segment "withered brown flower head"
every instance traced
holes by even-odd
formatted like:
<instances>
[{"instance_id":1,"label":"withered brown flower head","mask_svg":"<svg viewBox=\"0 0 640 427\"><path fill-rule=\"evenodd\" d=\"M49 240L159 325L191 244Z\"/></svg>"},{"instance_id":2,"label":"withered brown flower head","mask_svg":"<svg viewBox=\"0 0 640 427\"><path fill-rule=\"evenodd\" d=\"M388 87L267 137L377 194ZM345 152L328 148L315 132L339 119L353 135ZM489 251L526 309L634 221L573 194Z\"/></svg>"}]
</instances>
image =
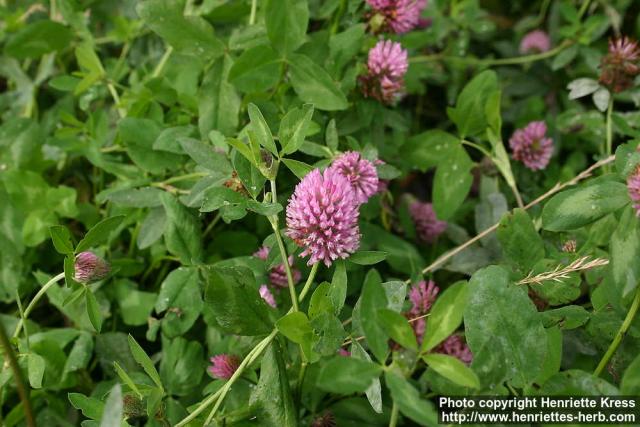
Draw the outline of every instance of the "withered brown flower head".
<instances>
[{"instance_id":1,"label":"withered brown flower head","mask_svg":"<svg viewBox=\"0 0 640 427\"><path fill-rule=\"evenodd\" d=\"M634 79L640 72L640 50L637 42L625 36L620 38L610 40L608 54L603 57L600 64L601 72L599 81L606 86L612 91L618 93L633 87Z\"/></svg>"}]
</instances>

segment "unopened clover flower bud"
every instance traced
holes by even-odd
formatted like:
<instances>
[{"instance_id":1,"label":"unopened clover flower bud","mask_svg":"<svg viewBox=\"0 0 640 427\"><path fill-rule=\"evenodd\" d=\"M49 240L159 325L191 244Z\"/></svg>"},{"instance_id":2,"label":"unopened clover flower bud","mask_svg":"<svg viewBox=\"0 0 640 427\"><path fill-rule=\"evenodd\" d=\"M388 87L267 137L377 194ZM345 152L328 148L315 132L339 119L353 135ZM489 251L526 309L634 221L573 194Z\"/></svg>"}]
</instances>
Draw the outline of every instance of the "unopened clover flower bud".
<instances>
[{"instance_id":1,"label":"unopened clover flower bud","mask_svg":"<svg viewBox=\"0 0 640 427\"><path fill-rule=\"evenodd\" d=\"M266 284L262 284L259 289L259 293L262 299L269 305L274 308L276 307L276 303L275 299L273 295Z\"/></svg>"},{"instance_id":2,"label":"unopened clover flower bud","mask_svg":"<svg viewBox=\"0 0 640 427\"><path fill-rule=\"evenodd\" d=\"M238 368L240 364L240 360L237 356L233 355L224 354L220 354L210 358L211 365L207 369L210 374L214 377L218 379L225 379L227 380L231 378Z\"/></svg>"},{"instance_id":3,"label":"unopened clover flower bud","mask_svg":"<svg viewBox=\"0 0 640 427\"><path fill-rule=\"evenodd\" d=\"M110 264L92 252L86 251L76 255L74 268L75 273L74 279L78 282L85 284L101 280L105 278L110 273Z\"/></svg>"}]
</instances>

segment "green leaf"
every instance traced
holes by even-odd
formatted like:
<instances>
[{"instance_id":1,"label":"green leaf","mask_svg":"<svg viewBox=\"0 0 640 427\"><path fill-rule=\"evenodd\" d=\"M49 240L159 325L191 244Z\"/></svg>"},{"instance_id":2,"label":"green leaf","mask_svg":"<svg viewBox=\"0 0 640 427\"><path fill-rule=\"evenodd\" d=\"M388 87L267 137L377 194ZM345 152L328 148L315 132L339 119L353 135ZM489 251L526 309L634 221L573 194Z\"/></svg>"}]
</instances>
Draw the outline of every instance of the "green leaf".
<instances>
[{"instance_id":1,"label":"green leaf","mask_svg":"<svg viewBox=\"0 0 640 427\"><path fill-rule=\"evenodd\" d=\"M358 251L351 255L348 259L352 263L360 265L372 265L381 262L386 259L388 253L381 251Z\"/></svg>"},{"instance_id":2,"label":"green leaf","mask_svg":"<svg viewBox=\"0 0 640 427\"><path fill-rule=\"evenodd\" d=\"M544 386L538 390L539 395L562 396L596 396L607 395L612 396L619 395L619 389L606 381L591 374L577 369L569 369L571 370L562 371L558 373L545 382Z\"/></svg>"},{"instance_id":3,"label":"green leaf","mask_svg":"<svg viewBox=\"0 0 640 427\"><path fill-rule=\"evenodd\" d=\"M222 174L230 174L232 170L231 166L225 155L215 150L212 146L191 138L183 137L179 139L179 143L183 150L199 165L209 170Z\"/></svg>"},{"instance_id":4,"label":"green leaf","mask_svg":"<svg viewBox=\"0 0 640 427\"><path fill-rule=\"evenodd\" d=\"M114 361L114 368L117 374L120 378L131 390L137 394L139 399L142 399L143 397L142 393L131 378L117 362L118 361Z\"/></svg>"},{"instance_id":5,"label":"green leaf","mask_svg":"<svg viewBox=\"0 0 640 427\"><path fill-rule=\"evenodd\" d=\"M438 129L434 129L412 136L402 148L406 152L405 161L412 167L420 170L424 172L433 167L440 165L448 155L450 148L459 144L459 139L451 134Z\"/></svg>"},{"instance_id":6,"label":"green leaf","mask_svg":"<svg viewBox=\"0 0 640 427\"><path fill-rule=\"evenodd\" d=\"M121 388L120 384L116 384L111 390L105 403L99 427L120 427L123 415L123 401Z\"/></svg>"},{"instance_id":7,"label":"green leaf","mask_svg":"<svg viewBox=\"0 0 640 427\"><path fill-rule=\"evenodd\" d=\"M573 230L585 226L622 207L629 202L626 186L620 182L599 180L590 184L562 192L552 197L545 205L542 212L542 225L544 229L552 231L564 231Z\"/></svg>"},{"instance_id":8,"label":"green leaf","mask_svg":"<svg viewBox=\"0 0 640 427\"><path fill-rule=\"evenodd\" d=\"M183 16L184 2L179 0L146 0L138 3L136 9L139 16L151 30L160 36L178 52L183 54L197 57L209 61L222 55L224 51L224 45L215 37L213 29L209 23L201 17L196 15Z\"/></svg>"},{"instance_id":9,"label":"green leaf","mask_svg":"<svg viewBox=\"0 0 640 427\"><path fill-rule=\"evenodd\" d=\"M620 301L633 292L636 288L640 279L640 266L637 261L640 257L640 226L634 207L628 206L624 211L615 231L611 237L610 246L611 270L613 282L613 286L606 287L610 292L610 297L614 301Z\"/></svg>"},{"instance_id":10,"label":"green leaf","mask_svg":"<svg viewBox=\"0 0 640 427\"><path fill-rule=\"evenodd\" d=\"M447 156L447 160L437 167L434 179L433 196L433 206L439 220L445 220L450 219L465 199L471 187L473 178L470 172L474 165L465 150L460 143L450 146Z\"/></svg>"},{"instance_id":11,"label":"green leaf","mask_svg":"<svg viewBox=\"0 0 640 427\"><path fill-rule=\"evenodd\" d=\"M118 122L119 134L123 141L126 145L128 154L136 165L146 171L159 174L168 169L174 168L185 158L176 154L164 151L154 150L153 145L161 133L161 128L155 121L148 119L143 119L127 117Z\"/></svg>"},{"instance_id":12,"label":"green leaf","mask_svg":"<svg viewBox=\"0 0 640 427\"><path fill-rule=\"evenodd\" d=\"M508 376L516 387L522 387L531 384L539 374L545 356L547 337L540 317L525 288L510 284L508 270L498 266L492 266L475 272L469 283L469 298L464 314L466 338L474 357L487 352L497 352L503 355L502 363L507 369Z\"/></svg>"},{"instance_id":13,"label":"green leaf","mask_svg":"<svg viewBox=\"0 0 640 427\"><path fill-rule=\"evenodd\" d=\"M253 274L247 267L235 266L237 267L208 267L207 272L207 283L205 295L205 302L215 314L217 322L225 332L240 335L254 336L267 334L271 332L271 326L266 305L259 295Z\"/></svg>"},{"instance_id":14,"label":"green leaf","mask_svg":"<svg viewBox=\"0 0 640 427\"><path fill-rule=\"evenodd\" d=\"M390 389L393 401L398 407L400 412L417 423L424 426L434 426L438 424L438 418L436 410L432 402L420 398L419 393L407 380L397 373L390 371L385 371L385 379L387 387Z\"/></svg>"},{"instance_id":15,"label":"green leaf","mask_svg":"<svg viewBox=\"0 0 640 427\"><path fill-rule=\"evenodd\" d=\"M229 71L228 79L238 90L248 93L254 93L265 92L277 84L280 79L282 64L282 60L276 51L269 46L265 45L259 45L246 50L237 58Z\"/></svg>"},{"instance_id":16,"label":"green leaf","mask_svg":"<svg viewBox=\"0 0 640 427\"><path fill-rule=\"evenodd\" d=\"M78 244L75 250L76 254L82 252L94 247L98 246L107 240L112 232L117 228L125 217L124 215L119 215L107 218L94 225L85 235L85 236Z\"/></svg>"},{"instance_id":17,"label":"green leaf","mask_svg":"<svg viewBox=\"0 0 640 427\"><path fill-rule=\"evenodd\" d=\"M100 307L94 295L90 289L86 289L85 294L86 302L86 306L89 319L95 331L99 333L101 329L102 323L102 317L100 311Z\"/></svg>"},{"instance_id":18,"label":"green leaf","mask_svg":"<svg viewBox=\"0 0 640 427\"><path fill-rule=\"evenodd\" d=\"M298 179L302 180L307 174L313 170L313 167L303 162L291 159L282 159L282 161L287 167Z\"/></svg>"},{"instance_id":19,"label":"green leaf","mask_svg":"<svg viewBox=\"0 0 640 427\"><path fill-rule=\"evenodd\" d=\"M325 312L334 313L334 306L331 297L331 291L332 285L326 282L324 282L317 286L310 299L308 311L308 317L312 319Z\"/></svg>"},{"instance_id":20,"label":"green leaf","mask_svg":"<svg viewBox=\"0 0 640 427\"><path fill-rule=\"evenodd\" d=\"M380 324L378 317L378 309L387 306L387 299L381 281L380 274L374 269L367 272L359 301L359 308L360 324L362 328L367 342L371 351L380 362L385 362L388 351L388 336Z\"/></svg>"},{"instance_id":21,"label":"green leaf","mask_svg":"<svg viewBox=\"0 0 640 427\"><path fill-rule=\"evenodd\" d=\"M540 313L543 319L544 326L547 328L557 325L562 329L574 329L586 323L590 319L590 314L586 309L581 306L575 305L571 305L545 311Z\"/></svg>"},{"instance_id":22,"label":"green leaf","mask_svg":"<svg viewBox=\"0 0 640 427\"><path fill-rule=\"evenodd\" d=\"M469 287L466 281L459 281L449 287L436 299L435 303L431 309L427 322L429 326L425 330L422 345L422 351L426 352L434 348L455 331L459 327L462 322L464 309L467 303L469 291Z\"/></svg>"},{"instance_id":23,"label":"green leaf","mask_svg":"<svg viewBox=\"0 0 640 427\"><path fill-rule=\"evenodd\" d=\"M379 378L374 378L370 385L365 391L368 400L372 408L375 412L380 414L383 410L382 405L381 383ZM351 357L357 359L363 360L371 362L371 358L367 352L362 347L357 341L353 341L351 345Z\"/></svg>"},{"instance_id":24,"label":"green leaf","mask_svg":"<svg viewBox=\"0 0 640 427\"><path fill-rule=\"evenodd\" d=\"M106 200L113 202L115 204L125 207L133 207L138 208L161 206L160 197L162 190L152 187L144 187L142 188L129 188L117 190L104 196Z\"/></svg>"},{"instance_id":25,"label":"green leaf","mask_svg":"<svg viewBox=\"0 0 640 427\"><path fill-rule=\"evenodd\" d=\"M66 227L60 225L56 225L49 228L49 229L54 247L60 254L67 255L73 255L74 251L73 244L71 239L71 235L69 231Z\"/></svg>"},{"instance_id":26,"label":"green leaf","mask_svg":"<svg viewBox=\"0 0 640 427\"><path fill-rule=\"evenodd\" d=\"M463 89L458 97L455 108L448 108L448 115L458 128L459 136L463 139L468 136L472 136L484 132L487 125L487 120L485 110L487 100L490 99L492 94L498 90L498 82L496 73L491 70L485 70L473 78Z\"/></svg>"},{"instance_id":27,"label":"green leaf","mask_svg":"<svg viewBox=\"0 0 640 427\"><path fill-rule=\"evenodd\" d=\"M331 119L327 125L325 133L325 142L327 146L332 150L337 150L339 142L338 134L335 119Z\"/></svg>"},{"instance_id":28,"label":"green leaf","mask_svg":"<svg viewBox=\"0 0 640 427\"><path fill-rule=\"evenodd\" d=\"M45 359L41 356L35 353L28 353L27 356L28 378L30 386L35 389L38 389L42 387L42 380L44 375L45 369Z\"/></svg>"},{"instance_id":29,"label":"green leaf","mask_svg":"<svg viewBox=\"0 0 640 427\"><path fill-rule=\"evenodd\" d=\"M297 151L303 143L314 111L313 105L309 104L305 104L302 108L295 108L289 111L283 118L280 124L278 135L283 154L291 154Z\"/></svg>"},{"instance_id":30,"label":"green leaf","mask_svg":"<svg viewBox=\"0 0 640 427\"><path fill-rule=\"evenodd\" d=\"M566 66L575 58L577 54L579 49L579 45L575 44L570 46L559 53L554 59L551 65L552 70L556 71Z\"/></svg>"},{"instance_id":31,"label":"green leaf","mask_svg":"<svg viewBox=\"0 0 640 427\"><path fill-rule=\"evenodd\" d=\"M182 204L172 195L166 192L162 194L161 199L167 215L167 223L164 234L165 238L165 243L169 252L179 257L182 263L187 265L199 262L202 256L202 237L200 224L196 217Z\"/></svg>"},{"instance_id":32,"label":"green leaf","mask_svg":"<svg viewBox=\"0 0 640 427\"><path fill-rule=\"evenodd\" d=\"M546 348L544 363L538 376L534 382L538 384L544 384L549 378L558 373L561 367L562 353L562 344L563 340L562 331L556 326L545 329L547 336L547 350Z\"/></svg>"},{"instance_id":33,"label":"green leaf","mask_svg":"<svg viewBox=\"0 0 640 427\"><path fill-rule=\"evenodd\" d=\"M232 84L228 82L228 74L233 62L229 56L225 55L224 57L217 60L205 75L202 84L198 93L198 124L201 135L208 135L210 131L216 130L225 135L229 135L234 134L239 122L239 113L241 102L241 98Z\"/></svg>"},{"instance_id":34,"label":"green leaf","mask_svg":"<svg viewBox=\"0 0 640 427\"><path fill-rule=\"evenodd\" d=\"M268 150L273 154L277 156L278 154L276 146L271 131L262 114L256 105L251 102L248 106L248 112L250 119L250 127L257 140L260 145Z\"/></svg>"},{"instance_id":35,"label":"green leaf","mask_svg":"<svg viewBox=\"0 0 640 427\"><path fill-rule=\"evenodd\" d=\"M517 208L511 213L506 213L500 222L496 233L502 247L503 253L506 259L516 265L523 272L528 273L538 261L545 257L544 242L536 230L532 221L525 209Z\"/></svg>"},{"instance_id":36,"label":"green leaf","mask_svg":"<svg viewBox=\"0 0 640 427\"><path fill-rule=\"evenodd\" d=\"M409 349L417 350L418 347L415 334L408 321L404 316L397 312L385 308L378 310L377 316L381 326L392 339L402 346Z\"/></svg>"},{"instance_id":37,"label":"green leaf","mask_svg":"<svg viewBox=\"0 0 640 427\"><path fill-rule=\"evenodd\" d=\"M195 392L196 388L200 388L201 380L205 369L198 369L204 360L203 349L201 344L196 341L189 341L182 337L177 337L170 341L164 337L163 342L163 356L160 362L160 375L169 395L185 396Z\"/></svg>"},{"instance_id":38,"label":"green leaf","mask_svg":"<svg viewBox=\"0 0 640 427\"><path fill-rule=\"evenodd\" d=\"M137 363L141 365L143 369L151 379L155 383L158 388L163 389L163 385L159 375L153 363L149 357L144 350L130 334L127 338L128 342L129 348L133 357Z\"/></svg>"},{"instance_id":39,"label":"green leaf","mask_svg":"<svg viewBox=\"0 0 640 427\"><path fill-rule=\"evenodd\" d=\"M339 315L344 305L347 293L347 276L345 262L342 260L338 260L335 265L336 265L332 278L330 288L328 293L331 300L335 316Z\"/></svg>"},{"instance_id":40,"label":"green leaf","mask_svg":"<svg viewBox=\"0 0 640 427\"><path fill-rule=\"evenodd\" d=\"M18 59L37 58L47 53L55 51L59 51L69 46L70 42L73 37L72 31L67 27L59 23L48 20L38 20L23 27L6 41L4 50L5 54L12 56Z\"/></svg>"},{"instance_id":41,"label":"green leaf","mask_svg":"<svg viewBox=\"0 0 640 427\"><path fill-rule=\"evenodd\" d=\"M640 354L635 357L635 358L629 365L626 369L623 375L620 385L620 390L623 395L636 395L640 394Z\"/></svg>"},{"instance_id":42,"label":"green leaf","mask_svg":"<svg viewBox=\"0 0 640 427\"><path fill-rule=\"evenodd\" d=\"M323 356L334 356L344 341L346 334L341 321L329 311L325 311L310 319L310 324L314 333L313 345L312 350L317 353Z\"/></svg>"},{"instance_id":43,"label":"green leaf","mask_svg":"<svg viewBox=\"0 0 640 427\"><path fill-rule=\"evenodd\" d=\"M380 366L374 363L365 360L349 357L335 356L322 366L318 375L316 385L322 389L334 393L344 395L355 393L363 392L369 388L374 380L378 378L383 369Z\"/></svg>"},{"instance_id":44,"label":"green leaf","mask_svg":"<svg viewBox=\"0 0 640 427\"><path fill-rule=\"evenodd\" d=\"M153 309L157 297L157 293L139 291L136 284L126 279L119 280L113 285L118 306L119 306L124 325L137 326L146 325Z\"/></svg>"},{"instance_id":45,"label":"green leaf","mask_svg":"<svg viewBox=\"0 0 640 427\"><path fill-rule=\"evenodd\" d=\"M344 94L338 86L324 69L308 57L300 54L292 54L289 62L291 83L295 91L301 99L304 102L313 104L317 109L329 111L342 110L348 108L348 102Z\"/></svg>"},{"instance_id":46,"label":"green leaf","mask_svg":"<svg viewBox=\"0 0 640 427\"><path fill-rule=\"evenodd\" d=\"M139 249L144 249L149 247L161 238L165 231L167 220L167 215L163 207L159 208L150 209L144 220L142 221L140 229L136 242Z\"/></svg>"},{"instance_id":47,"label":"green leaf","mask_svg":"<svg viewBox=\"0 0 640 427\"><path fill-rule=\"evenodd\" d=\"M84 416L90 419L95 420L99 420L104 410L104 403L97 399L96 398L88 397L80 393L68 393L68 398L73 407L81 411Z\"/></svg>"},{"instance_id":48,"label":"green leaf","mask_svg":"<svg viewBox=\"0 0 640 427\"><path fill-rule=\"evenodd\" d=\"M282 355L284 351L276 340L269 345L262 359L260 370L260 378L257 385L251 395L250 406L256 409L256 417L260 420L260 424L266 427L294 427L298 426L295 406L293 400L286 368Z\"/></svg>"},{"instance_id":49,"label":"green leaf","mask_svg":"<svg viewBox=\"0 0 640 427\"><path fill-rule=\"evenodd\" d=\"M181 267L169 273L162 283L160 289L155 305L155 309L157 313L166 312L162 322L162 329L164 334L171 338L180 335L185 334L193 325L201 313L203 306L203 302L200 290L200 277L197 269L192 267L190 268Z\"/></svg>"},{"instance_id":50,"label":"green leaf","mask_svg":"<svg viewBox=\"0 0 640 427\"><path fill-rule=\"evenodd\" d=\"M297 49L305 41L309 17L308 2L305 0L268 0L265 9L265 22L268 36L274 48L279 51L282 55L286 56Z\"/></svg>"},{"instance_id":51,"label":"green leaf","mask_svg":"<svg viewBox=\"0 0 640 427\"><path fill-rule=\"evenodd\" d=\"M434 353L430 354L422 355L423 360L434 370L439 374L453 382L464 387L480 388L480 382L476 374L465 364L455 357L443 354Z\"/></svg>"}]
</instances>

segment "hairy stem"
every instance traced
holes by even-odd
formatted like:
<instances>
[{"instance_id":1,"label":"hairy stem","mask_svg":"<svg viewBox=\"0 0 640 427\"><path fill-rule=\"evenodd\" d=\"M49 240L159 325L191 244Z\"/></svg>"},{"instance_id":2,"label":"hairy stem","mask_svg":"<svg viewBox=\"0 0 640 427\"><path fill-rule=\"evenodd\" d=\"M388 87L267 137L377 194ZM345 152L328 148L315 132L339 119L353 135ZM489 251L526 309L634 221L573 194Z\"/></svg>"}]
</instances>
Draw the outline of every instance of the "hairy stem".
<instances>
[{"instance_id":1,"label":"hairy stem","mask_svg":"<svg viewBox=\"0 0 640 427\"><path fill-rule=\"evenodd\" d=\"M49 288L65 277L64 271L51 279L39 290L33 299L28 305L24 311L24 315L19 321L14 332L13 337L17 337L20 333L21 330L29 315L43 295L45 295Z\"/></svg>"},{"instance_id":2,"label":"hairy stem","mask_svg":"<svg viewBox=\"0 0 640 427\"><path fill-rule=\"evenodd\" d=\"M6 332L3 325L0 324L0 345L2 346L6 361L8 358L9 365L12 371L16 387L23 405L23 410L27 425L31 427L35 427L36 425L29 397L29 392L25 385L18 363Z\"/></svg>"},{"instance_id":3,"label":"hairy stem","mask_svg":"<svg viewBox=\"0 0 640 427\"><path fill-rule=\"evenodd\" d=\"M392 410L389 423L389 427L396 427L398 420L399 413L399 409L395 401L394 401L392 406Z\"/></svg>"},{"instance_id":4,"label":"hairy stem","mask_svg":"<svg viewBox=\"0 0 640 427\"><path fill-rule=\"evenodd\" d=\"M606 366L609 361L616 351L623 339L631 324L635 317L640 306L640 285L638 283L635 296L630 308L623 322L606 352L593 373L594 376L599 376Z\"/></svg>"},{"instance_id":5,"label":"hairy stem","mask_svg":"<svg viewBox=\"0 0 640 427\"><path fill-rule=\"evenodd\" d=\"M288 287L292 303L293 311L299 311L298 300L295 289L291 268L289 264L288 257L284 243L280 234L279 225L279 220L277 214L270 217L270 221L275 235L276 240L281 256L283 265L284 265L288 283ZM277 202L277 193L275 180L271 180L272 200L273 202Z\"/></svg>"},{"instance_id":6,"label":"hairy stem","mask_svg":"<svg viewBox=\"0 0 640 427\"><path fill-rule=\"evenodd\" d=\"M613 95L611 95L609 101L606 116L606 156L612 156L613 137L612 116L614 102L613 99Z\"/></svg>"},{"instance_id":7,"label":"hairy stem","mask_svg":"<svg viewBox=\"0 0 640 427\"><path fill-rule=\"evenodd\" d=\"M320 264L319 262L315 263L312 267L309 275L301 293L300 294L300 300L303 300L309 291L314 279Z\"/></svg>"}]
</instances>

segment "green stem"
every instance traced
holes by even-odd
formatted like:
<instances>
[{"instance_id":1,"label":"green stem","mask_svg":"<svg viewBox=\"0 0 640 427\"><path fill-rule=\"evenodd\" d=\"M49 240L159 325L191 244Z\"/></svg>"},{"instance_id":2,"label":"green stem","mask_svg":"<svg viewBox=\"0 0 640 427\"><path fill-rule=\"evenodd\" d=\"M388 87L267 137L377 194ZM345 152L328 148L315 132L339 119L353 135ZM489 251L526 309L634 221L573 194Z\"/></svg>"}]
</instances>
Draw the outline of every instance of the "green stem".
<instances>
[{"instance_id":1,"label":"green stem","mask_svg":"<svg viewBox=\"0 0 640 427\"><path fill-rule=\"evenodd\" d=\"M392 410L390 419L389 423L389 427L396 427L398 421L399 409L397 405L394 400L392 407Z\"/></svg>"},{"instance_id":2,"label":"green stem","mask_svg":"<svg viewBox=\"0 0 640 427\"><path fill-rule=\"evenodd\" d=\"M258 0L252 0L250 16L249 23L249 25L254 25L256 21L257 1Z\"/></svg>"},{"instance_id":3,"label":"green stem","mask_svg":"<svg viewBox=\"0 0 640 427\"><path fill-rule=\"evenodd\" d=\"M285 246L281 236L278 224L279 220L277 215L275 215L270 217L270 221L275 235L276 240L281 256L283 265L284 265L287 278L289 291L292 303L293 311L299 311L298 300L296 293L292 274ZM272 200L273 202L277 202L277 193L275 180L271 180Z\"/></svg>"},{"instance_id":4,"label":"green stem","mask_svg":"<svg viewBox=\"0 0 640 427\"><path fill-rule=\"evenodd\" d=\"M630 326L640 306L640 284L637 284L636 294L629 310L622 324L613 340L602 359L595 370L593 375L597 377L604 369L609 361L616 351Z\"/></svg>"},{"instance_id":5,"label":"green stem","mask_svg":"<svg viewBox=\"0 0 640 427\"><path fill-rule=\"evenodd\" d=\"M163 184L165 185L186 180L187 180L204 177L209 175L209 173L207 172L196 172L188 174L173 177L161 182L155 183L153 184Z\"/></svg>"},{"instance_id":6,"label":"green stem","mask_svg":"<svg viewBox=\"0 0 640 427\"><path fill-rule=\"evenodd\" d=\"M614 103L613 99L613 95L611 95L609 101L606 116L606 158L612 155L613 136L612 117L613 107ZM609 166L607 166L607 170L610 170Z\"/></svg>"},{"instance_id":7,"label":"green stem","mask_svg":"<svg viewBox=\"0 0 640 427\"><path fill-rule=\"evenodd\" d=\"M180 427L185 425L193 420L218 398L222 391L222 388L213 394L199 404L198 408L197 408L191 413L177 424L175 427Z\"/></svg>"},{"instance_id":8,"label":"green stem","mask_svg":"<svg viewBox=\"0 0 640 427\"><path fill-rule=\"evenodd\" d=\"M319 262L315 263L312 267L309 275L301 293L299 297L300 301L304 299L306 295L309 291L314 279L320 264Z\"/></svg>"},{"instance_id":9,"label":"green stem","mask_svg":"<svg viewBox=\"0 0 640 427\"><path fill-rule=\"evenodd\" d=\"M203 237L207 236L219 221L221 218L221 214L218 212L211 222L209 223L203 233Z\"/></svg>"},{"instance_id":10,"label":"green stem","mask_svg":"<svg viewBox=\"0 0 640 427\"><path fill-rule=\"evenodd\" d=\"M417 63L428 62L441 59L444 60L457 61L474 65L483 65L487 66L504 65L513 65L524 64L534 62L555 56L573 44L574 42L570 40L566 40L549 51L528 55L507 58L493 59L483 59L468 57L448 56L440 54L416 56L409 59L409 63Z\"/></svg>"},{"instance_id":11,"label":"green stem","mask_svg":"<svg viewBox=\"0 0 640 427\"><path fill-rule=\"evenodd\" d=\"M157 65L152 74L153 79L154 78L159 77L167 63L172 54L173 50L173 46L169 46L166 50L162 57L160 61Z\"/></svg>"},{"instance_id":12,"label":"green stem","mask_svg":"<svg viewBox=\"0 0 640 427\"><path fill-rule=\"evenodd\" d=\"M35 427L36 425L29 397L29 392L25 385L19 366L3 325L0 324L0 344L3 348L6 359L9 363L10 367L13 372L14 380L21 400L23 404L23 410L27 425L31 427Z\"/></svg>"},{"instance_id":13,"label":"green stem","mask_svg":"<svg viewBox=\"0 0 640 427\"><path fill-rule=\"evenodd\" d=\"M21 330L29 315L34 308L37 303L48 290L50 288L60 280L65 277L64 271L48 281L37 293L33 299L24 311L23 319L22 317L17 325L13 335L14 338L18 336Z\"/></svg>"},{"instance_id":14,"label":"green stem","mask_svg":"<svg viewBox=\"0 0 640 427\"><path fill-rule=\"evenodd\" d=\"M461 140L461 144L469 146L479 151L489 158L492 158L490 152L483 147L477 144L467 140Z\"/></svg>"}]
</instances>

